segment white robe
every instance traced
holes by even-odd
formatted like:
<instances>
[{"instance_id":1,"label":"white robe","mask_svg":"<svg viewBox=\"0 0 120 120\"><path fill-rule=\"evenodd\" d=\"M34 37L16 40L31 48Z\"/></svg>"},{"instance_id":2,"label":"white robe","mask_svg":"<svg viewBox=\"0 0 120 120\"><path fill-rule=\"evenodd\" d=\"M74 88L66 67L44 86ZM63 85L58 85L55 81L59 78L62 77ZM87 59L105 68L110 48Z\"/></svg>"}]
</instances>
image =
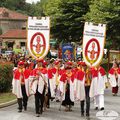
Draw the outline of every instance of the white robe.
<instances>
[{"instance_id":1,"label":"white robe","mask_svg":"<svg viewBox=\"0 0 120 120\"><path fill-rule=\"evenodd\" d=\"M75 79L74 82L75 80L74 84L75 82L75 100L81 100L79 101L85 100L85 78L84 76L83 80L79 80Z\"/></svg>"},{"instance_id":2,"label":"white robe","mask_svg":"<svg viewBox=\"0 0 120 120\"><path fill-rule=\"evenodd\" d=\"M49 83L50 87L51 97L55 97L55 83L54 78L50 79L49 78Z\"/></svg>"},{"instance_id":3,"label":"white robe","mask_svg":"<svg viewBox=\"0 0 120 120\"><path fill-rule=\"evenodd\" d=\"M109 77L109 82L111 86L112 87L116 87L117 84L116 79L114 74L110 74L109 72L108 79Z\"/></svg>"},{"instance_id":4,"label":"white robe","mask_svg":"<svg viewBox=\"0 0 120 120\"><path fill-rule=\"evenodd\" d=\"M62 81L60 81L59 86L60 91L62 95L61 94L62 100L62 101L65 100L66 87L66 83L65 83ZM74 81L73 83L70 79L70 99L73 103L75 99L74 94Z\"/></svg>"},{"instance_id":5,"label":"white robe","mask_svg":"<svg viewBox=\"0 0 120 120\"><path fill-rule=\"evenodd\" d=\"M98 96L100 94L104 94L104 91L106 87L105 83L107 83L107 76L106 75L102 76L101 75L99 71L98 76L98 86L97 90Z\"/></svg>"},{"instance_id":6,"label":"white robe","mask_svg":"<svg viewBox=\"0 0 120 120\"><path fill-rule=\"evenodd\" d=\"M14 94L18 97L16 98L22 98L23 97L22 94L21 85L21 81L18 79L13 78L12 83L12 88L13 86L12 93ZM27 96L29 96L29 79L25 79L25 88Z\"/></svg>"},{"instance_id":7,"label":"white robe","mask_svg":"<svg viewBox=\"0 0 120 120\"><path fill-rule=\"evenodd\" d=\"M107 83L107 79L106 75L102 76L101 75L99 71L98 76L99 77L96 77L92 78L92 80L90 88L90 94L89 92L90 97L94 97L101 94L104 94L105 86L106 81Z\"/></svg>"},{"instance_id":8,"label":"white robe","mask_svg":"<svg viewBox=\"0 0 120 120\"><path fill-rule=\"evenodd\" d=\"M39 80L36 80L32 81L31 88L34 94L36 93L37 86L38 84L38 92L42 94L44 89L44 86L45 84L43 79L45 79L45 76L42 74L41 73L42 77L40 76L39 75Z\"/></svg>"},{"instance_id":9,"label":"white robe","mask_svg":"<svg viewBox=\"0 0 120 120\"><path fill-rule=\"evenodd\" d=\"M120 74L118 74L118 86L120 86Z\"/></svg>"}]
</instances>

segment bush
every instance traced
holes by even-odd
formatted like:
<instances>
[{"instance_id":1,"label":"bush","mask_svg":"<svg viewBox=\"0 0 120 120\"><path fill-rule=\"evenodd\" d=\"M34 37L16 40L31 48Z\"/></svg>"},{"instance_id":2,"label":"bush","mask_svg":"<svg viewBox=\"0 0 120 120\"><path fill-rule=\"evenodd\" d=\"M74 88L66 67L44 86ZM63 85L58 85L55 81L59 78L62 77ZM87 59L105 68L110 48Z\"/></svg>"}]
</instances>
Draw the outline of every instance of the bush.
<instances>
[{"instance_id":1,"label":"bush","mask_svg":"<svg viewBox=\"0 0 120 120\"><path fill-rule=\"evenodd\" d=\"M10 91L12 85L13 71L13 64L11 63L0 63L0 91L1 93Z\"/></svg>"}]
</instances>

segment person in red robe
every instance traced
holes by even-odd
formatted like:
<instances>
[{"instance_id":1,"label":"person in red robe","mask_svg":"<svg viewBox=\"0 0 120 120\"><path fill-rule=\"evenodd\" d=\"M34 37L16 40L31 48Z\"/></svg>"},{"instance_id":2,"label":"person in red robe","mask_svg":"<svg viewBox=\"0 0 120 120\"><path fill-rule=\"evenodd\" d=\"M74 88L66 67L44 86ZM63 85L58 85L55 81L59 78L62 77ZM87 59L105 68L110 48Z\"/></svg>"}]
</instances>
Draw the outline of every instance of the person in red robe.
<instances>
[{"instance_id":1,"label":"person in red robe","mask_svg":"<svg viewBox=\"0 0 120 120\"><path fill-rule=\"evenodd\" d=\"M46 79L45 75L46 71L42 66L43 62L43 60L37 60L37 66L33 71L34 78L31 84L31 89L33 90L35 98L35 103L36 117L37 117L41 116L39 115L43 113L43 106L45 93L45 89L47 85Z\"/></svg>"},{"instance_id":2,"label":"person in red robe","mask_svg":"<svg viewBox=\"0 0 120 120\"><path fill-rule=\"evenodd\" d=\"M88 66L84 63L86 62L82 62L82 65L84 73L84 77L85 81L84 85L85 89L85 100L82 100L81 103L81 116L84 116L84 103L86 100L86 117L89 117L90 115L90 98L89 94L91 81L91 72L89 67L86 67Z\"/></svg>"},{"instance_id":3,"label":"person in red robe","mask_svg":"<svg viewBox=\"0 0 120 120\"><path fill-rule=\"evenodd\" d=\"M99 65L98 66L91 68L92 78L90 89L90 97L94 97L94 102L95 110L101 109L99 110L104 110L104 90L106 89L106 85L108 81L107 78L106 73L103 67Z\"/></svg>"},{"instance_id":4,"label":"person in red robe","mask_svg":"<svg viewBox=\"0 0 120 120\"><path fill-rule=\"evenodd\" d=\"M115 62L114 61L113 66L109 71L109 81L112 87L112 92L113 96L117 96L118 90L119 76L119 71L117 62Z\"/></svg>"},{"instance_id":5,"label":"person in red robe","mask_svg":"<svg viewBox=\"0 0 120 120\"><path fill-rule=\"evenodd\" d=\"M25 69L24 64L23 60L22 62L21 60L18 64L18 68L14 71L13 76L12 87L13 85L12 93L16 95L17 97L18 107L19 111L17 112L22 112L23 106L25 111L26 109L27 111L27 104L29 93L29 74L30 74L29 70Z\"/></svg>"},{"instance_id":6,"label":"person in red robe","mask_svg":"<svg viewBox=\"0 0 120 120\"><path fill-rule=\"evenodd\" d=\"M60 79L60 88L62 99L62 105L65 106L65 111L71 111L72 109L71 108L74 104L74 75L71 70L72 68L69 66L68 66L64 69L66 69L66 72L63 74L62 75Z\"/></svg>"}]
</instances>

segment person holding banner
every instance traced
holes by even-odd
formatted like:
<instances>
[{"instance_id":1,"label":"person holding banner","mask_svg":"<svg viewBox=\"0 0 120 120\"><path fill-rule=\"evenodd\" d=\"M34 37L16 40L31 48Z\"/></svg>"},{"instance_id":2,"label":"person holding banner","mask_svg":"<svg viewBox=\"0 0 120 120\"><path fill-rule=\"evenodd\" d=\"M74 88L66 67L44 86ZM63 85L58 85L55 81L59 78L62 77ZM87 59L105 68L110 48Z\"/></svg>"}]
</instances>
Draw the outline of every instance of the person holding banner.
<instances>
[{"instance_id":1,"label":"person holding banner","mask_svg":"<svg viewBox=\"0 0 120 120\"><path fill-rule=\"evenodd\" d=\"M24 64L24 63L25 62L21 61L19 62L18 63L18 68L13 72L13 76L12 87L13 85L12 93L16 95L17 97L18 107L19 111L17 112L22 112L23 106L25 111L27 110L27 104L29 93L29 74L30 74L29 70L25 69Z\"/></svg>"},{"instance_id":2,"label":"person holding banner","mask_svg":"<svg viewBox=\"0 0 120 120\"><path fill-rule=\"evenodd\" d=\"M117 96L118 90L119 78L120 80L119 75L120 74L119 71L117 62L113 62L113 66L109 71L109 76L108 74L109 80L109 82L112 87L112 92L113 96Z\"/></svg>"},{"instance_id":3,"label":"person holding banner","mask_svg":"<svg viewBox=\"0 0 120 120\"><path fill-rule=\"evenodd\" d=\"M42 68L41 70L43 60L37 60L37 68L35 68L33 74L34 74L34 78L31 84L31 89L33 90L35 97L35 103L36 117L39 117L40 114L42 114L43 110L44 96L45 92L45 88L47 85L46 78L45 80L45 75L43 73Z\"/></svg>"},{"instance_id":4,"label":"person holding banner","mask_svg":"<svg viewBox=\"0 0 120 120\"><path fill-rule=\"evenodd\" d=\"M86 99L86 117L89 117L90 115L90 98L89 94L91 82L91 72L89 67L86 67L88 66L84 63L86 62L82 62L82 64L84 71L84 75L85 73L84 77L85 81L84 85L85 89L85 100L82 100L81 103L81 116L84 116L84 103Z\"/></svg>"}]
</instances>

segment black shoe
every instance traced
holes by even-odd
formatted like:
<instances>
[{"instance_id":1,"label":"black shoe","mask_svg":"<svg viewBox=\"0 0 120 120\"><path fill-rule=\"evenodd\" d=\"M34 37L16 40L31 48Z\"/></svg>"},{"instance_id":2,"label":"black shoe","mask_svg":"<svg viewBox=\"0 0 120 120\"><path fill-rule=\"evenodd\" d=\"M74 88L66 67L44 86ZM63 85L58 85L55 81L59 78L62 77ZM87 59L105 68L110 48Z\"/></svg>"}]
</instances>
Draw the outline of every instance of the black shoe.
<instances>
[{"instance_id":1,"label":"black shoe","mask_svg":"<svg viewBox=\"0 0 120 120\"><path fill-rule=\"evenodd\" d=\"M95 110L98 110L98 107L96 107Z\"/></svg>"},{"instance_id":2,"label":"black shoe","mask_svg":"<svg viewBox=\"0 0 120 120\"><path fill-rule=\"evenodd\" d=\"M18 110L19 113L23 111L22 110Z\"/></svg>"},{"instance_id":3,"label":"black shoe","mask_svg":"<svg viewBox=\"0 0 120 120\"><path fill-rule=\"evenodd\" d=\"M60 102L60 100L56 100L56 102Z\"/></svg>"},{"instance_id":4,"label":"black shoe","mask_svg":"<svg viewBox=\"0 0 120 120\"><path fill-rule=\"evenodd\" d=\"M104 110L104 108L103 106L100 110L102 110L100 111Z\"/></svg>"},{"instance_id":5,"label":"black shoe","mask_svg":"<svg viewBox=\"0 0 120 120\"><path fill-rule=\"evenodd\" d=\"M24 107L24 111L27 111L27 107L25 105Z\"/></svg>"},{"instance_id":6,"label":"black shoe","mask_svg":"<svg viewBox=\"0 0 120 120\"><path fill-rule=\"evenodd\" d=\"M81 117L84 117L84 113L81 113Z\"/></svg>"},{"instance_id":7,"label":"black shoe","mask_svg":"<svg viewBox=\"0 0 120 120\"><path fill-rule=\"evenodd\" d=\"M44 113L43 112L43 110L40 110L40 114Z\"/></svg>"},{"instance_id":8,"label":"black shoe","mask_svg":"<svg viewBox=\"0 0 120 120\"><path fill-rule=\"evenodd\" d=\"M49 105L46 106L49 110L50 106Z\"/></svg>"},{"instance_id":9,"label":"black shoe","mask_svg":"<svg viewBox=\"0 0 120 120\"><path fill-rule=\"evenodd\" d=\"M115 93L112 93L113 96L115 96Z\"/></svg>"},{"instance_id":10,"label":"black shoe","mask_svg":"<svg viewBox=\"0 0 120 120\"><path fill-rule=\"evenodd\" d=\"M39 115L37 112L36 117L40 117L40 113Z\"/></svg>"},{"instance_id":11,"label":"black shoe","mask_svg":"<svg viewBox=\"0 0 120 120\"><path fill-rule=\"evenodd\" d=\"M90 116L89 113L86 113L86 117L89 117Z\"/></svg>"}]
</instances>

